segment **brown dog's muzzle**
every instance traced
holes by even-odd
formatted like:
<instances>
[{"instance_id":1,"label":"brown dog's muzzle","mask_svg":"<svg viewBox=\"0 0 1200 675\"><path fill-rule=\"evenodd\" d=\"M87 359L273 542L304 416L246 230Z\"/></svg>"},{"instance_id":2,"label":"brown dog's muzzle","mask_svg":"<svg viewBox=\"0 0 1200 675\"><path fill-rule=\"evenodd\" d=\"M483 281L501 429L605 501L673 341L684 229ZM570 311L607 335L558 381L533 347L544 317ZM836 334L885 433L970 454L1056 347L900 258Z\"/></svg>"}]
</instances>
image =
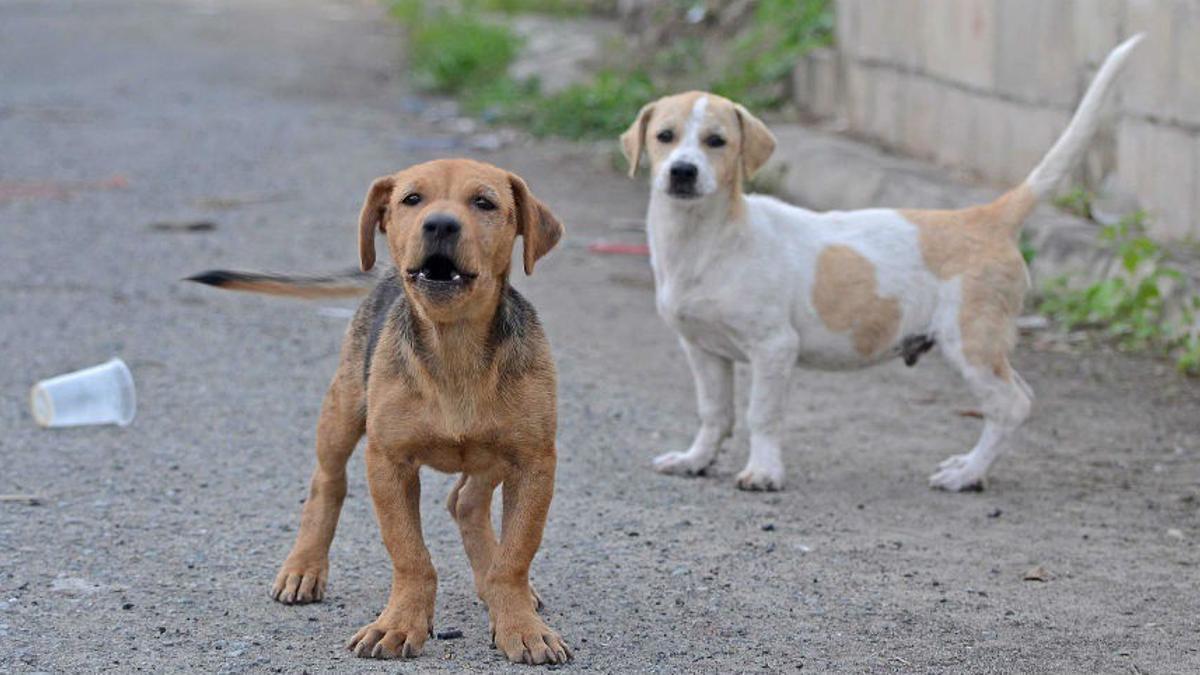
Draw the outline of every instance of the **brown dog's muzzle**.
<instances>
[{"instance_id":1,"label":"brown dog's muzzle","mask_svg":"<svg viewBox=\"0 0 1200 675\"><path fill-rule=\"evenodd\" d=\"M478 274L463 268L458 253L462 224L453 215L436 213L427 217L423 223L421 242L424 250L419 264L406 270L409 278L414 286L435 300L447 299L467 289Z\"/></svg>"}]
</instances>

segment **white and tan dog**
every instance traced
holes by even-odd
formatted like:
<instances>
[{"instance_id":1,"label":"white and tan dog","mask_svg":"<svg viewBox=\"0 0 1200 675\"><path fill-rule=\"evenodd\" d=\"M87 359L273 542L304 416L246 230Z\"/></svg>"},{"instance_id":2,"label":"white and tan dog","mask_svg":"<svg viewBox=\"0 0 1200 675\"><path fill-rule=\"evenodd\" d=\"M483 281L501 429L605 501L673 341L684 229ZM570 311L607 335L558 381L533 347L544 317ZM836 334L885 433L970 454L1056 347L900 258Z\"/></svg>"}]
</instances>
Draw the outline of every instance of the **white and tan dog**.
<instances>
[{"instance_id":1,"label":"white and tan dog","mask_svg":"<svg viewBox=\"0 0 1200 675\"><path fill-rule=\"evenodd\" d=\"M859 368L900 356L910 364L934 345L963 376L981 403L985 421L982 435L971 452L946 459L930 479L933 486L954 491L982 487L986 471L1030 412L1032 393L1007 360L1015 341L1014 322L1030 282L1017 240L1021 226L1039 199L1046 197L1080 157L1096 129L1102 102L1140 34L1117 47L1106 59L1066 130L1024 183L987 205L948 211L880 209L819 213L792 206L767 196L743 194L743 181L767 161L776 143L767 127L738 104L703 91L678 94L646 105L621 140L633 176L643 151L650 157L652 187L647 219L658 311L679 336L694 374L701 426L689 450L657 456L653 466L662 473L696 475L708 468L734 424L733 362L748 360L752 378L748 415L751 455L736 484L744 490L777 490L785 483L780 447L786 397L795 365L829 369Z\"/></svg>"}]
</instances>

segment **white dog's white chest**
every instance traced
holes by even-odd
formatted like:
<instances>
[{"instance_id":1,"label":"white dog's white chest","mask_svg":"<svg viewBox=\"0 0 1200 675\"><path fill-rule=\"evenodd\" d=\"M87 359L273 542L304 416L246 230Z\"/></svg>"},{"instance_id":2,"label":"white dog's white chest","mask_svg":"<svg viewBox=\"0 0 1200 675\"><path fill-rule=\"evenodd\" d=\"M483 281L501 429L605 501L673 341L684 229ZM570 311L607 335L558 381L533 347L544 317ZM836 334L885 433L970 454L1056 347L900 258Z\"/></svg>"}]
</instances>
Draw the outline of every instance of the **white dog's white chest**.
<instances>
[{"instance_id":1,"label":"white dog's white chest","mask_svg":"<svg viewBox=\"0 0 1200 675\"><path fill-rule=\"evenodd\" d=\"M672 292L672 288L668 284L656 297L659 313L669 325L684 338L706 350L733 360L746 361L746 350L738 336L738 317L725 306L721 297L705 292L703 287L689 289L677 294Z\"/></svg>"}]
</instances>

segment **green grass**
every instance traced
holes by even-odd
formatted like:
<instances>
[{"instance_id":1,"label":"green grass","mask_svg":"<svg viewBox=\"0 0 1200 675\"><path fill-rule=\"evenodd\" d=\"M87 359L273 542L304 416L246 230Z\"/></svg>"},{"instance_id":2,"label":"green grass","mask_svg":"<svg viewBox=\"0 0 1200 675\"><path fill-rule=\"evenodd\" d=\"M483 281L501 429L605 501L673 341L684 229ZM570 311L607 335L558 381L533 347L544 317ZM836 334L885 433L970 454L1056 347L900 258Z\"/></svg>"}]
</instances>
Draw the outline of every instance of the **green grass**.
<instances>
[{"instance_id":1,"label":"green grass","mask_svg":"<svg viewBox=\"0 0 1200 675\"><path fill-rule=\"evenodd\" d=\"M612 138L627 128L642 105L675 89L674 80L686 81L690 88L706 88L755 108L771 108L784 102L786 81L797 59L808 49L831 43L833 23L832 0L760 0L746 28L725 47L726 53L714 74L703 61L704 52L712 46L691 36L659 50L647 64L632 63L624 67L610 67L560 92L545 95L536 81L517 82L505 75L520 47L520 40L507 26L481 18L481 12L506 13L534 11L555 14L573 14L595 7L598 0L464 0L453 6L420 0L392 0L392 12L408 29L408 63L415 82L425 90L458 96L466 111L486 119L524 126L536 135L583 139Z\"/></svg>"},{"instance_id":2,"label":"green grass","mask_svg":"<svg viewBox=\"0 0 1200 675\"><path fill-rule=\"evenodd\" d=\"M1077 187L1066 194L1056 197L1053 202L1055 206L1082 218L1088 219L1092 219L1092 203L1094 199L1094 195L1083 188Z\"/></svg>"},{"instance_id":3,"label":"green grass","mask_svg":"<svg viewBox=\"0 0 1200 675\"><path fill-rule=\"evenodd\" d=\"M533 13L562 16L571 16L583 14L595 7L598 3L594 1L582 0L474 0L468 4L471 9L509 14L524 13Z\"/></svg>"},{"instance_id":4,"label":"green grass","mask_svg":"<svg viewBox=\"0 0 1200 675\"><path fill-rule=\"evenodd\" d=\"M576 139L595 138L614 138L627 128L642 106L659 95L649 77L642 73L625 73L608 71L597 74L591 82L573 85L538 102L537 109L529 116L529 126L535 134L557 136Z\"/></svg>"},{"instance_id":5,"label":"green grass","mask_svg":"<svg viewBox=\"0 0 1200 675\"><path fill-rule=\"evenodd\" d=\"M1037 255L1037 251L1028 232L1022 231L1019 238L1019 249L1027 267L1032 265Z\"/></svg>"},{"instance_id":6,"label":"green grass","mask_svg":"<svg viewBox=\"0 0 1200 675\"><path fill-rule=\"evenodd\" d=\"M408 61L410 70L416 84L423 89L440 93L453 94L504 77L520 46L520 40L505 26L489 23L476 17L471 13L446 10L428 11L419 0L398 0L392 4L392 13L408 27Z\"/></svg>"},{"instance_id":7,"label":"green grass","mask_svg":"<svg viewBox=\"0 0 1200 675\"><path fill-rule=\"evenodd\" d=\"M1200 336L1196 322L1200 314L1200 296L1187 297L1176 319L1171 318L1168 293L1172 288L1186 283L1185 275L1172 264L1167 250L1147 236L1145 229L1145 213L1137 213L1102 231L1101 237L1119 264L1115 274L1081 288L1073 288L1066 276L1055 279L1046 287L1039 309L1069 328L1099 329L1120 347L1129 350L1156 352L1173 357L1180 371L1193 375L1200 374Z\"/></svg>"},{"instance_id":8,"label":"green grass","mask_svg":"<svg viewBox=\"0 0 1200 675\"><path fill-rule=\"evenodd\" d=\"M834 18L831 0L759 0L750 25L735 39L731 48L732 58L718 79L711 83L710 89L716 93L738 101L750 107L772 108L784 103L787 89L784 85L799 58L812 48L831 45L833 38Z\"/></svg>"},{"instance_id":9,"label":"green grass","mask_svg":"<svg viewBox=\"0 0 1200 675\"><path fill-rule=\"evenodd\" d=\"M537 81L518 82L509 78L501 78L475 91L464 93L463 102L465 110L491 122L500 122L522 126L537 136L554 136L575 139L613 138L625 129L643 105L658 95L649 78L642 74L607 71L597 74L590 82L573 85L557 93L546 95L540 93Z\"/></svg>"}]
</instances>

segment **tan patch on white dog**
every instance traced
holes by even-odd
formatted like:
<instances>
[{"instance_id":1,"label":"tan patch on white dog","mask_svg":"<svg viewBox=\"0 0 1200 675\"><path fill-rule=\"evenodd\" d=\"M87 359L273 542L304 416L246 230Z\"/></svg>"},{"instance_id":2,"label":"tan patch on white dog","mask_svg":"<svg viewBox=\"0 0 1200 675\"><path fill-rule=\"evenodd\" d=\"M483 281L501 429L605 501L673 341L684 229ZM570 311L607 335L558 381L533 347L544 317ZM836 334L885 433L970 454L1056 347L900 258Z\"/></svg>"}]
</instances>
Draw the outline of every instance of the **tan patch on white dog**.
<instances>
[{"instance_id":1,"label":"tan patch on white dog","mask_svg":"<svg viewBox=\"0 0 1200 675\"><path fill-rule=\"evenodd\" d=\"M962 277L962 305L959 310L959 323L962 335L964 356L971 364L991 367L997 376L1007 379L1009 370L1006 357L1016 341L1012 321L1019 314L1028 284L1026 267L1018 246L1018 233L1023 222L1036 204L1036 196L1027 184L1023 184L988 204L959 210L925 210L903 209L897 212L918 228L919 245L925 265L934 275L943 280Z\"/></svg>"},{"instance_id":2,"label":"tan patch on white dog","mask_svg":"<svg viewBox=\"0 0 1200 675\"><path fill-rule=\"evenodd\" d=\"M831 245L824 248L818 256L813 293L813 302L823 323L831 330L837 332L852 331L856 351L864 357L877 355L894 343L900 322L899 299L879 297L875 268L867 258L845 245Z\"/></svg>"}]
</instances>

